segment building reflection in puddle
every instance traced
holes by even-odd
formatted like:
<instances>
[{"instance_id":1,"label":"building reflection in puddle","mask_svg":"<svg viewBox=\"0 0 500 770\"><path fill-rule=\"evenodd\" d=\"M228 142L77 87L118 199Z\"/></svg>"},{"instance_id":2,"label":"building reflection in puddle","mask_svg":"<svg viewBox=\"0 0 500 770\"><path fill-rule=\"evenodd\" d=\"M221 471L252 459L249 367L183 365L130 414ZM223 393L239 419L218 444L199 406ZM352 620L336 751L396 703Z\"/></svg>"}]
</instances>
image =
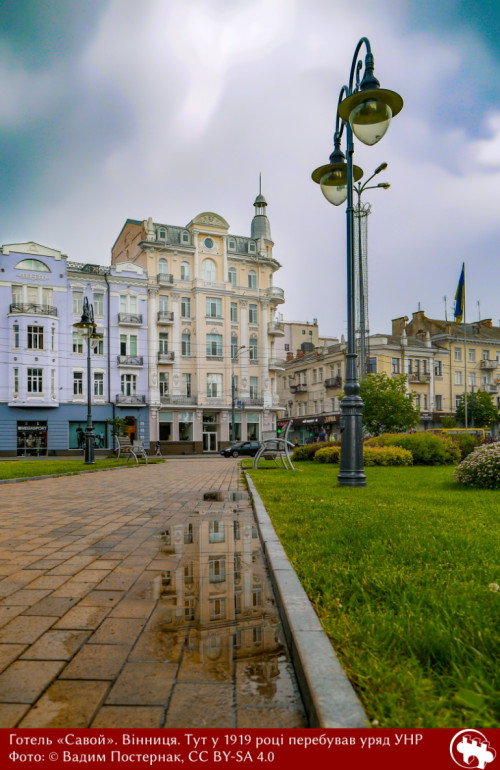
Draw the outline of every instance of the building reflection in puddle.
<instances>
[{"instance_id":1,"label":"building reflection in puddle","mask_svg":"<svg viewBox=\"0 0 500 770\"><path fill-rule=\"evenodd\" d=\"M206 495L193 514L178 520L175 514L160 534L160 547L163 569L151 580L151 598L158 600L162 609L161 618L162 648L168 660L182 656L180 673L192 681L209 682L235 681L239 698L247 704L262 703L273 704L277 697L282 704L295 705L298 696L291 665L283 641L283 636L257 530L247 493L227 493Z\"/></svg>"}]
</instances>

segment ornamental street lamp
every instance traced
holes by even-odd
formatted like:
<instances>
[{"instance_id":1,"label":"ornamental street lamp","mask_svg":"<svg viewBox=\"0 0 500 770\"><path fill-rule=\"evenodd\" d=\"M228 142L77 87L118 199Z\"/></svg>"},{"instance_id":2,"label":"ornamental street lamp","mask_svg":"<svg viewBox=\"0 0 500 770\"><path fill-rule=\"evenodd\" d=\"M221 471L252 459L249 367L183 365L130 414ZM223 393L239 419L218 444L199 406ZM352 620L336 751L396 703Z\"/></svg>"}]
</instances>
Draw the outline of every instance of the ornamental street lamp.
<instances>
[{"instance_id":1,"label":"ornamental street lamp","mask_svg":"<svg viewBox=\"0 0 500 770\"><path fill-rule=\"evenodd\" d=\"M235 352L231 352L231 427L232 429L231 444L235 443L235 410L236 388L234 372L233 367L233 361L238 359L239 353L240 353L247 349L245 345L239 347Z\"/></svg>"},{"instance_id":2,"label":"ornamental street lamp","mask_svg":"<svg viewBox=\"0 0 500 770\"><path fill-rule=\"evenodd\" d=\"M94 451L94 431L92 419L91 404L91 341L100 339L103 335L96 332L96 325L94 322L93 306L88 301L86 296L83 301L83 309L80 322L73 324L75 328L87 331L87 424L85 432L85 453L84 464L95 464Z\"/></svg>"},{"instance_id":3,"label":"ornamental street lamp","mask_svg":"<svg viewBox=\"0 0 500 770\"><path fill-rule=\"evenodd\" d=\"M370 212L370 204L361 205L361 195L367 189L374 189L379 188L386 189L390 188L390 183L382 182L372 186L368 184L377 174L386 169L388 164L384 162L378 166L370 177L362 185L359 181L353 186L357 196L357 206L355 210L355 214L357 221L357 262L355 266L357 270L358 300L359 326L359 377L362 382L366 378L367 336L367 315L368 294L367 289L367 270L366 237L365 238L365 249L363 249L362 222L364 220L366 233L366 218Z\"/></svg>"},{"instance_id":4,"label":"ornamental street lamp","mask_svg":"<svg viewBox=\"0 0 500 770\"><path fill-rule=\"evenodd\" d=\"M343 432L340 468L338 483L343 486L365 487L366 483L363 462L362 427L362 401L360 397L355 346L355 296L353 186L363 176L363 171L353 164L353 132L363 144L372 145L378 142L387 131L391 118L400 112L404 102L398 93L380 88L380 84L374 75L374 61L369 40L364 37L357 43L351 66L349 84L341 89L338 101L334 139L334 150L330 158L330 163L316 169L312 174L312 180L319 184L326 199L334 205L339 205L347 200L346 216L347 226L347 316L348 320L346 374L344 390L345 394L341 402ZM363 44L366 48L365 65L362 81L359 76L364 65L358 57ZM340 148L344 126L346 131L347 162Z\"/></svg>"}]
</instances>

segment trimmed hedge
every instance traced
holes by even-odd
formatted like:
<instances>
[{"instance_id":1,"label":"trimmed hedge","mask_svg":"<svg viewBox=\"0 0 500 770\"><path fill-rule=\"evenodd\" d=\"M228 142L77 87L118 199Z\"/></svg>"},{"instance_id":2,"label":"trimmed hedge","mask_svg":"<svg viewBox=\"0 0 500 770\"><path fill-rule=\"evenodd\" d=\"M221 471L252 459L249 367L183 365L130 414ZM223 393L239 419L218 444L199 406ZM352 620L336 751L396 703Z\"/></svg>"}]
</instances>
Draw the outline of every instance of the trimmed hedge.
<instances>
[{"instance_id":1,"label":"trimmed hedge","mask_svg":"<svg viewBox=\"0 0 500 770\"><path fill-rule=\"evenodd\" d=\"M413 465L413 456L411 451L397 446L373 447L365 446L363 452L365 466L373 466L377 465L384 466L409 466Z\"/></svg>"},{"instance_id":2,"label":"trimmed hedge","mask_svg":"<svg viewBox=\"0 0 500 770\"><path fill-rule=\"evenodd\" d=\"M302 461L313 460L316 452L323 448L332 446L330 442L323 442L319 443L314 443L301 446L295 448L292 455L292 460Z\"/></svg>"},{"instance_id":3,"label":"trimmed hedge","mask_svg":"<svg viewBox=\"0 0 500 770\"><path fill-rule=\"evenodd\" d=\"M411 452L399 447L386 446L388 447L364 447L363 452L365 466L373 466L377 465L384 466L408 466L413 464L413 458ZM321 463L329 463L338 464L340 461L340 447L326 447L318 450L314 456L314 461Z\"/></svg>"},{"instance_id":4,"label":"trimmed hedge","mask_svg":"<svg viewBox=\"0 0 500 770\"><path fill-rule=\"evenodd\" d=\"M417 465L436 465L457 464L461 458L461 452L459 448L449 437L424 432L409 434L386 434L368 439L364 446L376 447L385 446L399 446L411 452L413 457L413 463Z\"/></svg>"},{"instance_id":5,"label":"trimmed hedge","mask_svg":"<svg viewBox=\"0 0 500 770\"><path fill-rule=\"evenodd\" d=\"M500 489L500 443L484 445L477 448L462 461L453 472L455 479L459 482L465 485L479 488L496 489Z\"/></svg>"}]
</instances>

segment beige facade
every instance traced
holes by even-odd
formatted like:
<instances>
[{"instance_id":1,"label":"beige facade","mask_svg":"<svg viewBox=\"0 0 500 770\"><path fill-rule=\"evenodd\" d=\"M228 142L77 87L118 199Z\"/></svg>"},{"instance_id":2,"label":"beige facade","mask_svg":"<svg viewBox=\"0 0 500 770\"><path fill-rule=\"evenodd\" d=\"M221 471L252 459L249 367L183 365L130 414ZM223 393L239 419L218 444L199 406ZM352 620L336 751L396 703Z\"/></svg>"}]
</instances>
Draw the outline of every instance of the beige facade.
<instances>
[{"instance_id":1,"label":"beige facade","mask_svg":"<svg viewBox=\"0 0 500 770\"><path fill-rule=\"evenodd\" d=\"M146 269L149 278L148 355L151 442L160 441L163 453L217 451L232 439L232 415L234 404L235 439L258 439L275 429L278 398L276 375L284 366L276 358L275 341L284 334L276 310L284 300L284 291L274 285L274 274L281 266L274 258L265 198L258 195L249 237L231 235L227 221L211 211L200 214L184 227L146 221L127 220L112 250L112 262L130 260Z\"/></svg>"},{"instance_id":2,"label":"beige facade","mask_svg":"<svg viewBox=\"0 0 500 770\"><path fill-rule=\"evenodd\" d=\"M440 426L442 416L454 416L458 397L464 393L466 381L468 394L480 389L489 392L496 406L500 408L500 329L487 320L465 325L428 319L422 311L414 313L411 321L406 317L395 319L391 335L376 334L368 337L367 373L384 373L389 376L407 375L407 390L415 395L415 406L420 410L421 429ZM292 437L302 443L315 440L323 432L340 438L340 400L344 391L346 345L343 339L339 344L317 347L311 352L297 351L296 355L290 354L279 382L280 397L286 406L286 419L294 418Z\"/></svg>"}]
</instances>

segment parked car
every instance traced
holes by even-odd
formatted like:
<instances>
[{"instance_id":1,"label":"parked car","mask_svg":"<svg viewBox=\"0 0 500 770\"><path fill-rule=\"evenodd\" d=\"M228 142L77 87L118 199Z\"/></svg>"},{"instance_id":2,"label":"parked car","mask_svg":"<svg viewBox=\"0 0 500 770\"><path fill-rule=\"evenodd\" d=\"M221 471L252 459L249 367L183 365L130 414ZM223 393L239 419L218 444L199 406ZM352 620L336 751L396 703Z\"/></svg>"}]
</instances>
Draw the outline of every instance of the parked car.
<instances>
[{"instance_id":1,"label":"parked car","mask_svg":"<svg viewBox=\"0 0 500 770\"><path fill-rule=\"evenodd\" d=\"M220 451L220 454L225 457L251 456L255 456L261 446L261 443L257 441L245 441L241 442L238 442Z\"/></svg>"}]
</instances>

